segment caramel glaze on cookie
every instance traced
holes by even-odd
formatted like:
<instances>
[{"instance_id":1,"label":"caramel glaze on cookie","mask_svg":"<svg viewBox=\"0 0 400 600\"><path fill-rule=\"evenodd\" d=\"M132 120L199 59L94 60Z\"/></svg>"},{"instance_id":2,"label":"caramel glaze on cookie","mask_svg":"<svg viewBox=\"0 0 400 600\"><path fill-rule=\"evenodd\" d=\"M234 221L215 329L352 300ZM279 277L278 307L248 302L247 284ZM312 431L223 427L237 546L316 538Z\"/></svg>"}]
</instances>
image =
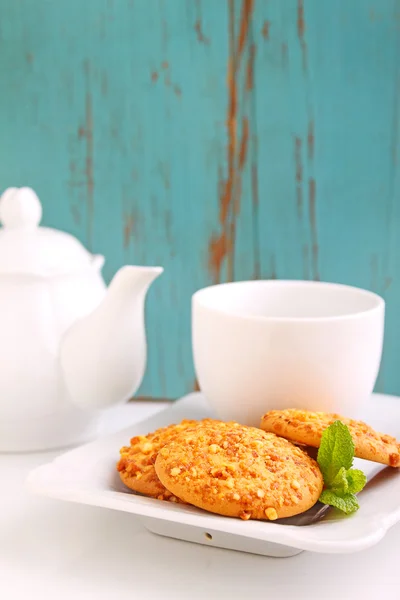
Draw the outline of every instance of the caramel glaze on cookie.
<instances>
[{"instance_id":1,"label":"caramel glaze on cookie","mask_svg":"<svg viewBox=\"0 0 400 600\"><path fill-rule=\"evenodd\" d=\"M154 467L158 451L167 443L173 440L185 430L206 424L213 427L218 421L211 419L204 419L203 421L189 420L184 420L180 423L161 428L144 436L135 436L130 441L130 446L122 447L120 451L120 459L117 464L117 469L119 472L122 482L129 488L135 492L163 500L178 502L178 498L164 487L157 476Z\"/></svg>"},{"instance_id":2,"label":"caramel glaze on cookie","mask_svg":"<svg viewBox=\"0 0 400 600\"><path fill-rule=\"evenodd\" d=\"M339 415L320 412L315 412L293 409L273 410L266 413L261 420L261 429L274 433L294 442L318 448L320 444L323 431L335 421L339 420L349 428L355 447L355 457L388 465L394 467L400 467L400 445L394 437L377 432L364 422L343 417Z\"/></svg>"},{"instance_id":3,"label":"caramel glaze on cookie","mask_svg":"<svg viewBox=\"0 0 400 600\"><path fill-rule=\"evenodd\" d=\"M211 512L232 517L272 520L302 513L317 502L323 487L323 479L317 463L302 450L286 440L253 427L221 423L213 429L205 426L185 431L162 448L158 454L155 465L156 472L163 485L173 494L186 502Z\"/></svg>"}]
</instances>

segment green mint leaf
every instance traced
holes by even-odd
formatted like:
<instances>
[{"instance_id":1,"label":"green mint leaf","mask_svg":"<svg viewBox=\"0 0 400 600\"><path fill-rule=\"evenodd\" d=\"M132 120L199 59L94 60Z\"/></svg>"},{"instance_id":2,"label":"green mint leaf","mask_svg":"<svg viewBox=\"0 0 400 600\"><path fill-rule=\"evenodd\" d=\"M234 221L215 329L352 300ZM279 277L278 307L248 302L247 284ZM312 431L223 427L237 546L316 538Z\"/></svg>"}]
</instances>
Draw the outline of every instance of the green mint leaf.
<instances>
[{"instance_id":1,"label":"green mint leaf","mask_svg":"<svg viewBox=\"0 0 400 600\"><path fill-rule=\"evenodd\" d=\"M355 494L361 491L364 487L366 485L367 479L365 475L361 470L357 469L349 469L346 474L348 483L348 492Z\"/></svg>"},{"instance_id":2,"label":"green mint leaf","mask_svg":"<svg viewBox=\"0 0 400 600\"><path fill-rule=\"evenodd\" d=\"M324 478L325 487L330 487L333 481L343 466L346 470L351 469L354 455L354 444L348 427L338 420L325 429L322 435L320 446L317 457L317 460Z\"/></svg>"},{"instance_id":3,"label":"green mint leaf","mask_svg":"<svg viewBox=\"0 0 400 600\"><path fill-rule=\"evenodd\" d=\"M351 514L355 512L359 509L359 505L357 499L355 495L351 493L347 493L343 495L338 495L332 490L324 490L321 495L319 499L323 504L327 504L337 508L346 514Z\"/></svg>"},{"instance_id":4,"label":"green mint leaf","mask_svg":"<svg viewBox=\"0 0 400 600\"><path fill-rule=\"evenodd\" d=\"M332 481L330 487L334 492L340 494L346 494L349 490L349 485L347 475L348 471L343 467L341 467L334 479Z\"/></svg>"},{"instance_id":5,"label":"green mint leaf","mask_svg":"<svg viewBox=\"0 0 400 600\"><path fill-rule=\"evenodd\" d=\"M338 419L323 432L320 447L318 451L317 460L324 479L324 489L319 499L321 503L333 506L347 514L357 511L359 507L358 501L355 495L363 489L367 480L365 475L362 471L352 468L355 447L349 429Z\"/></svg>"}]
</instances>

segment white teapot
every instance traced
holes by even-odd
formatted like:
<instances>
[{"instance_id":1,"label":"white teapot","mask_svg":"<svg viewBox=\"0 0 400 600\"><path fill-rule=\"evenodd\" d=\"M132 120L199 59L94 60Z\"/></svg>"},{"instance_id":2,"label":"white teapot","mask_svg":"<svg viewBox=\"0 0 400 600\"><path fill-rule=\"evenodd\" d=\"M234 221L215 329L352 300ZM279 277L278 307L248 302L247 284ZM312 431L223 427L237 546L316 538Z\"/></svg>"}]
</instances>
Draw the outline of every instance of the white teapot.
<instances>
[{"instance_id":1,"label":"white teapot","mask_svg":"<svg viewBox=\"0 0 400 600\"><path fill-rule=\"evenodd\" d=\"M144 319L145 297L150 284L164 270L160 267L123 266L117 273L107 290L101 274L104 256L90 254L77 239L66 233L39 226L42 214L40 202L33 189L26 188L8 188L0 198L0 220L3 226L0 232L0 451L31 451L62 447L83 442L95 436L105 408L128 400L138 389L145 371L147 352Z\"/></svg>"}]
</instances>

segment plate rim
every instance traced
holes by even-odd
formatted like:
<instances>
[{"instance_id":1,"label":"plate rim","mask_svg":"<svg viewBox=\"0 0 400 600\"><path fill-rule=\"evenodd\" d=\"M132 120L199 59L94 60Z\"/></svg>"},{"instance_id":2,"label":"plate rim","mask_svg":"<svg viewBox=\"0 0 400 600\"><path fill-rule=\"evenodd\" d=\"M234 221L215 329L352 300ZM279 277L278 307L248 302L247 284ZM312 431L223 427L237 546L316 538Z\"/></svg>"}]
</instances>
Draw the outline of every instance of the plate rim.
<instances>
[{"instance_id":1,"label":"plate rim","mask_svg":"<svg viewBox=\"0 0 400 600\"><path fill-rule=\"evenodd\" d=\"M66 465L89 448L99 447L131 430L151 423L160 416L166 418L184 405L196 401L205 404L204 396L199 392L193 392L173 402L173 404L142 420L136 421L129 426L63 453L52 460L30 471L26 483L31 492L56 499L131 513L140 518L151 518L164 521L177 522L188 527L202 528L206 531L210 530L268 543L274 543L297 549L322 553L351 553L371 547L380 541L391 527L400 521L400 503L396 510L380 513L361 534L349 539L321 539L307 537L307 532L321 526L319 523L305 527L256 521L245 521L213 514L194 507L187 507L171 503L165 503L158 500L132 493L126 493L111 489L95 490L77 483L60 484L57 467L62 463ZM396 399L400 404L400 398L391 395L375 394L370 399Z\"/></svg>"}]
</instances>

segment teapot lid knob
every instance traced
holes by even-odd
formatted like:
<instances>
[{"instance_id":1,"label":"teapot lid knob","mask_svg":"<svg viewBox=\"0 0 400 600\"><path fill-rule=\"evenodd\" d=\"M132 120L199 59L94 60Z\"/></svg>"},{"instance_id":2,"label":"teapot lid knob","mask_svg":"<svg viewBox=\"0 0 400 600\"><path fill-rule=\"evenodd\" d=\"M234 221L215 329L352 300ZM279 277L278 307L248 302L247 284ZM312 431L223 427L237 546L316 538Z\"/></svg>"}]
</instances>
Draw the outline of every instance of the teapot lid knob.
<instances>
[{"instance_id":1,"label":"teapot lid knob","mask_svg":"<svg viewBox=\"0 0 400 600\"><path fill-rule=\"evenodd\" d=\"M38 226L41 220L42 214L42 207L38 197L34 191L30 187L14 188L12 187L5 190L0 199L0 220L3 226L7 228L34 228Z\"/></svg>"}]
</instances>

